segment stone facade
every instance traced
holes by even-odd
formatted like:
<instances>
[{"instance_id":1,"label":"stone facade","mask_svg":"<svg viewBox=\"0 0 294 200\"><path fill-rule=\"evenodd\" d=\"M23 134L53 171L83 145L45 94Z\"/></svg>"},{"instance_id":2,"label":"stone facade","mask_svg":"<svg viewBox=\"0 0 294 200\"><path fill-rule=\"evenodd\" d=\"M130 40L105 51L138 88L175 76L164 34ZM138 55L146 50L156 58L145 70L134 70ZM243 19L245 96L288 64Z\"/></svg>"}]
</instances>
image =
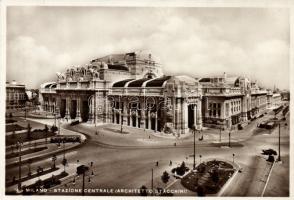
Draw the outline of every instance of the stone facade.
<instances>
[{"instance_id":1,"label":"stone facade","mask_svg":"<svg viewBox=\"0 0 294 200\"><path fill-rule=\"evenodd\" d=\"M245 124L251 119L256 117L266 110L267 102L267 91L262 89L258 87L256 83L251 83L249 79L245 77L227 77L225 72L223 76L206 78L202 78L198 81L202 86L203 94L203 98L202 102L203 106L202 112L203 118L203 125L209 127L225 129L230 129L235 128L239 124Z\"/></svg>"},{"instance_id":2,"label":"stone facade","mask_svg":"<svg viewBox=\"0 0 294 200\"><path fill-rule=\"evenodd\" d=\"M95 124L100 123L110 123L150 130L176 134L180 135L186 133L193 127L200 130L203 126L226 129L231 129L240 124L245 124L250 120L257 117L266 110L275 98L267 91L261 88L254 82L245 77L227 77L225 73L223 76L198 79L187 76L163 76L161 65L155 61L150 53L140 52L134 52L123 54L114 54L92 60L90 64L80 67L71 67L64 73L57 73L57 81L41 84L42 104L43 109L61 117L65 121L69 122L73 120Z\"/></svg>"},{"instance_id":3,"label":"stone facade","mask_svg":"<svg viewBox=\"0 0 294 200\"><path fill-rule=\"evenodd\" d=\"M23 108L25 107L26 97L26 92L25 85L21 84L16 83L18 82L13 81L11 82L6 82L6 109L16 109Z\"/></svg>"}]
</instances>

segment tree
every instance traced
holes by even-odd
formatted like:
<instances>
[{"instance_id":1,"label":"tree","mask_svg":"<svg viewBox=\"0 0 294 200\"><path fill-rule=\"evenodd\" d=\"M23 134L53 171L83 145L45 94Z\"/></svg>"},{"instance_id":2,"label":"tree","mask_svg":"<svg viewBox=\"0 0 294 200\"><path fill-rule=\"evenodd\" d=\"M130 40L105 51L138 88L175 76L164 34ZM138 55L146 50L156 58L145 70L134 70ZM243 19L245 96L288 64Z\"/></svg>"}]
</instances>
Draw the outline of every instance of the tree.
<instances>
[{"instance_id":1,"label":"tree","mask_svg":"<svg viewBox=\"0 0 294 200\"><path fill-rule=\"evenodd\" d=\"M57 158L55 154L52 156L53 168L54 170L56 167L56 163L55 163Z\"/></svg>"},{"instance_id":2,"label":"tree","mask_svg":"<svg viewBox=\"0 0 294 200\"><path fill-rule=\"evenodd\" d=\"M196 190L198 196L205 196L205 192L203 187L199 185Z\"/></svg>"},{"instance_id":3,"label":"tree","mask_svg":"<svg viewBox=\"0 0 294 200\"><path fill-rule=\"evenodd\" d=\"M45 132L47 133L49 129L47 125L48 124L45 124L44 131Z\"/></svg>"},{"instance_id":4,"label":"tree","mask_svg":"<svg viewBox=\"0 0 294 200\"><path fill-rule=\"evenodd\" d=\"M148 192L147 194L147 188L144 184L142 187L141 185L140 191L140 195L143 196L147 196Z\"/></svg>"},{"instance_id":5,"label":"tree","mask_svg":"<svg viewBox=\"0 0 294 200\"><path fill-rule=\"evenodd\" d=\"M181 166L176 168L176 173L181 176L185 174L187 168L184 161L183 161L181 165Z\"/></svg>"},{"instance_id":6,"label":"tree","mask_svg":"<svg viewBox=\"0 0 294 200\"><path fill-rule=\"evenodd\" d=\"M214 169L211 174L212 181L216 184L219 182L219 173L217 169Z\"/></svg>"},{"instance_id":7,"label":"tree","mask_svg":"<svg viewBox=\"0 0 294 200\"><path fill-rule=\"evenodd\" d=\"M57 131L58 129L54 124L51 128L51 132L53 133Z\"/></svg>"},{"instance_id":8,"label":"tree","mask_svg":"<svg viewBox=\"0 0 294 200\"><path fill-rule=\"evenodd\" d=\"M167 171L164 171L162 177L161 175L162 182L166 184L169 180L170 177Z\"/></svg>"}]
</instances>

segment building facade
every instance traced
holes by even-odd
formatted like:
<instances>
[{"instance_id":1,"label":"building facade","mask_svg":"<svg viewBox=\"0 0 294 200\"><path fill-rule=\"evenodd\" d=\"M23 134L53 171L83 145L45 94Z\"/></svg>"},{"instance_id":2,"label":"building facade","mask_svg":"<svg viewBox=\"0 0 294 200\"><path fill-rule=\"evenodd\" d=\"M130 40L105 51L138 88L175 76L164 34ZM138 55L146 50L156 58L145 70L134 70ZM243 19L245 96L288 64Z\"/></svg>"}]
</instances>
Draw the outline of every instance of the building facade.
<instances>
[{"instance_id":1,"label":"building facade","mask_svg":"<svg viewBox=\"0 0 294 200\"><path fill-rule=\"evenodd\" d=\"M6 82L6 108L7 110L12 109L18 109L23 108L25 107L25 103L27 99L26 96L26 92L25 85L17 83L16 81L11 81L13 82Z\"/></svg>"},{"instance_id":2,"label":"building facade","mask_svg":"<svg viewBox=\"0 0 294 200\"><path fill-rule=\"evenodd\" d=\"M240 124L245 124L251 119L256 117L265 111L268 104L267 91L262 89L245 77L227 77L225 73L223 76L197 79L187 76L167 76L163 74L161 66L149 52L132 52L131 53L110 55L92 60L89 64L81 67L71 67L63 73L57 73L57 81L42 84L40 89L42 98L42 108L46 111L59 116L64 120L69 122L73 120L95 124L100 123L110 123L137 128L176 134L186 134L193 126L200 130L203 126L216 128L229 129Z\"/></svg>"},{"instance_id":3,"label":"building facade","mask_svg":"<svg viewBox=\"0 0 294 200\"><path fill-rule=\"evenodd\" d=\"M202 126L201 114L201 90L197 81L193 78L186 76L164 76L160 65L152 59L152 55L139 52L111 55L93 60L87 65L83 67L72 67L64 73L57 73L57 81L42 84L40 89L42 96L42 106L44 110L60 116L64 120L69 122L73 120L77 120L90 123L113 123L145 129L150 129L156 131L172 132L180 134L185 133L195 124L199 130Z\"/></svg>"},{"instance_id":4,"label":"building facade","mask_svg":"<svg viewBox=\"0 0 294 200\"><path fill-rule=\"evenodd\" d=\"M202 86L203 93L202 106L203 125L207 127L217 128L224 129L228 129L235 128L238 124L245 125L251 119L256 117L265 111L267 103L267 91L260 88L258 86L256 83L251 83L249 79L245 77L227 77L224 72L223 76L212 77L206 78L202 78L198 81Z\"/></svg>"}]
</instances>

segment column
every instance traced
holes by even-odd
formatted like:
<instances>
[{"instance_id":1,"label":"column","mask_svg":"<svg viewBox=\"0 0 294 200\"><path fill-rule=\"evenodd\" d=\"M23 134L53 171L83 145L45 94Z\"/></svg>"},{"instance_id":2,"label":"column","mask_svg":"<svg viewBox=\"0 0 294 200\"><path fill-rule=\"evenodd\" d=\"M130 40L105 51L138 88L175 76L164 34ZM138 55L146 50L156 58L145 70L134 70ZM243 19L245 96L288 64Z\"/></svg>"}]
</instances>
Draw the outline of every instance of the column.
<instances>
[{"instance_id":1,"label":"column","mask_svg":"<svg viewBox=\"0 0 294 200\"><path fill-rule=\"evenodd\" d=\"M188 118L187 107L187 103L185 99L183 99L182 108L182 117L181 115L182 119L181 118L182 122L181 124L182 124L181 130L182 128L182 134L186 133L186 132L188 128Z\"/></svg>"},{"instance_id":2,"label":"column","mask_svg":"<svg viewBox=\"0 0 294 200\"><path fill-rule=\"evenodd\" d=\"M141 119L140 127L145 129L146 128L145 125L146 127L145 122L146 119L145 114L145 101L144 98L142 102L141 100L141 117L140 115Z\"/></svg>"},{"instance_id":3,"label":"column","mask_svg":"<svg viewBox=\"0 0 294 200\"><path fill-rule=\"evenodd\" d=\"M126 125L127 125L127 120L128 116L127 109L127 102L123 102L123 124Z\"/></svg>"},{"instance_id":4,"label":"column","mask_svg":"<svg viewBox=\"0 0 294 200\"><path fill-rule=\"evenodd\" d=\"M130 117L130 127L134 126L133 125L132 115L132 111L133 110L129 109Z\"/></svg>"},{"instance_id":5,"label":"column","mask_svg":"<svg viewBox=\"0 0 294 200\"><path fill-rule=\"evenodd\" d=\"M81 121L82 121L81 117L80 108L80 103L81 105L80 100L81 102L80 97L78 97L76 101L77 101L76 116L76 120Z\"/></svg>"},{"instance_id":6,"label":"column","mask_svg":"<svg viewBox=\"0 0 294 200\"><path fill-rule=\"evenodd\" d=\"M94 122L93 107L93 99L92 97L89 103L88 101L89 105L89 117L87 122L89 123L93 123Z\"/></svg>"},{"instance_id":7,"label":"column","mask_svg":"<svg viewBox=\"0 0 294 200\"><path fill-rule=\"evenodd\" d=\"M136 127L139 128L139 119L138 110L136 108Z\"/></svg>"},{"instance_id":8,"label":"column","mask_svg":"<svg viewBox=\"0 0 294 200\"><path fill-rule=\"evenodd\" d=\"M158 124L158 118L157 114L158 114L156 110L155 115L155 132L157 132Z\"/></svg>"},{"instance_id":9,"label":"column","mask_svg":"<svg viewBox=\"0 0 294 200\"><path fill-rule=\"evenodd\" d=\"M201 129L202 127L202 118L201 109L202 111L201 107L202 105L201 104L201 100L198 100L197 103L196 109L197 107L196 115L196 123L199 127L197 128Z\"/></svg>"},{"instance_id":10,"label":"column","mask_svg":"<svg viewBox=\"0 0 294 200\"><path fill-rule=\"evenodd\" d=\"M197 120L197 105L195 104L193 105L194 117L194 122L195 128L199 128L196 126L198 125Z\"/></svg>"},{"instance_id":11,"label":"column","mask_svg":"<svg viewBox=\"0 0 294 200\"><path fill-rule=\"evenodd\" d=\"M69 97L66 97L66 102L65 117L64 118L68 121L70 118L69 111L70 107L69 103L70 105L70 101Z\"/></svg>"},{"instance_id":12,"label":"column","mask_svg":"<svg viewBox=\"0 0 294 200\"><path fill-rule=\"evenodd\" d=\"M148 111L148 125L147 129L150 129L151 131L151 114L149 108Z\"/></svg>"},{"instance_id":13,"label":"column","mask_svg":"<svg viewBox=\"0 0 294 200\"><path fill-rule=\"evenodd\" d=\"M119 124L123 123L122 122L122 109L121 102L119 102L119 110L118 108L119 114Z\"/></svg>"}]
</instances>

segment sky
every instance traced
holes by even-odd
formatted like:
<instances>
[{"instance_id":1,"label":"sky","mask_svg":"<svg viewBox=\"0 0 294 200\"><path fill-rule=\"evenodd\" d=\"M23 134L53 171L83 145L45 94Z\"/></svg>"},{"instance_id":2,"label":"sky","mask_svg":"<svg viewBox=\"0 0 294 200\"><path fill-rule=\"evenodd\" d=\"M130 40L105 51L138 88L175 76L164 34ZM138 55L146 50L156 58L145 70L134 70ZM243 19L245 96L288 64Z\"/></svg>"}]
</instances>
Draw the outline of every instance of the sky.
<instances>
[{"instance_id":1,"label":"sky","mask_svg":"<svg viewBox=\"0 0 294 200\"><path fill-rule=\"evenodd\" d=\"M6 53L7 63L6 73L7 81L15 80L25 84L29 88L39 88L41 83L56 80L56 72L64 72L68 67L86 64L93 59L114 53L123 53L149 49L162 65L164 73L168 75L188 75L196 77L206 77L225 73L229 75L244 75L255 81L263 87L271 88L275 86L281 89L289 89L289 53L290 39L289 10L285 8L214 8L196 7L192 8L170 7L76 7L15 6L7 8L7 49Z\"/></svg>"}]
</instances>

